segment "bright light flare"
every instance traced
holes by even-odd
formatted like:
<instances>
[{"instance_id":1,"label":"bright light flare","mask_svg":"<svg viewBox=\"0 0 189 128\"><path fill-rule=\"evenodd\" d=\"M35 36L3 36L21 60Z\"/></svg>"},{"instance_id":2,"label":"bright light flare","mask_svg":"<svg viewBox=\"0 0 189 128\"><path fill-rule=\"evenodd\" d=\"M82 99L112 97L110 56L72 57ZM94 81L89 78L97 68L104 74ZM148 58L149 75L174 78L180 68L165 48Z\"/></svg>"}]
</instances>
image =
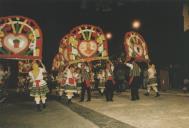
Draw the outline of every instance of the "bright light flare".
<instances>
[{"instance_id":1,"label":"bright light flare","mask_svg":"<svg viewBox=\"0 0 189 128\"><path fill-rule=\"evenodd\" d=\"M141 25L141 22L138 20L136 20L132 22L132 27L135 29L139 29Z\"/></svg>"},{"instance_id":2,"label":"bright light flare","mask_svg":"<svg viewBox=\"0 0 189 128\"><path fill-rule=\"evenodd\" d=\"M106 34L106 38L109 39L113 38L112 37L112 34L110 32Z\"/></svg>"}]
</instances>

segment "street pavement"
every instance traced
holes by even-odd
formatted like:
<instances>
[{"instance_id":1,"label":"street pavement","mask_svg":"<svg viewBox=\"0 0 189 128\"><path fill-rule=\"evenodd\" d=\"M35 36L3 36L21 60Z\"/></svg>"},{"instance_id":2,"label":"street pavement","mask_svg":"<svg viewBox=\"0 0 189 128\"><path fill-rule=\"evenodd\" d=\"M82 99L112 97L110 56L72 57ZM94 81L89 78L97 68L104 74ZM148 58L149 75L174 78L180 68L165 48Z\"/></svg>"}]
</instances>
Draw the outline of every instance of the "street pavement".
<instances>
[{"instance_id":1,"label":"street pavement","mask_svg":"<svg viewBox=\"0 0 189 128\"><path fill-rule=\"evenodd\" d=\"M9 98L10 100L6 103L0 104L0 128L99 128L96 125L79 115L55 100L48 100L47 107L46 109L41 112L37 112L36 109L35 105L31 99L20 97L14 96L15 100L10 99L11 97Z\"/></svg>"},{"instance_id":2,"label":"street pavement","mask_svg":"<svg viewBox=\"0 0 189 128\"><path fill-rule=\"evenodd\" d=\"M183 95L185 94L179 92L175 93L170 91L164 92L162 92L160 97L155 97L154 98L155 94L151 94L149 97L143 95L145 91L141 90L140 93L140 100L136 101L131 101L130 98L130 93L128 92L124 92L120 94L116 94L114 97L114 101L112 102L107 102L105 101L105 97L100 97L97 93L95 98L93 98L91 102L84 102L80 103L75 99L74 103L75 103L89 109L107 116L111 118L115 119L123 123L127 124L136 128L188 128L189 126L189 99L188 94Z\"/></svg>"},{"instance_id":3,"label":"street pavement","mask_svg":"<svg viewBox=\"0 0 189 128\"><path fill-rule=\"evenodd\" d=\"M49 98L47 104L47 108L41 112L37 112L35 105L32 98L21 96L16 95L16 94L9 96L7 103L0 104L0 128L188 128L189 124L189 98L187 92L186 94L177 91L173 91L161 92L161 96L156 98L154 93L147 97L143 95L144 90L140 90L140 100L136 101L130 101L130 92L128 91L119 94L115 93L114 100L113 102L106 102L104 96L101 96L97 91L93 92L91 102L79 102L79 97L76 97L73 99L71 104L66 104L64 100L57 100L56 98L52 97Z\"/></svg>"}]
</instances>

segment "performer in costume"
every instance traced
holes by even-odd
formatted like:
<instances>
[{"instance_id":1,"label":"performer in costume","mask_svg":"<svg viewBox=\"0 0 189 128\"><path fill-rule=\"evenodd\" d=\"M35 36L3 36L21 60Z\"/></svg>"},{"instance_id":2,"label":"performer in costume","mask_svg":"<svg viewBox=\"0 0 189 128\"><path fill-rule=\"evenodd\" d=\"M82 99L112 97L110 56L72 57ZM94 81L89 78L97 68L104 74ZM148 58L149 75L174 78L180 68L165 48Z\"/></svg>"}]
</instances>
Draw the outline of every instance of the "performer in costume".
<instances>
[{"instance_id":1,"label":"performer in costume","mask_svg":"<svg viewBox=\"0 0 189 128\"><path fill-rule=\"evenodd\" d=\"M141 70L138 64L136 63L134 58L131 58L128 64L127 62L126 64L130 69L129 78L130 76L129 83L131 90L131 99L132 101L139 100L139 91L138 93L140 78Z\"/></svg>"},{"instance_id":2,"label":"performer in costume","mask_svg":"<svg viewBox=\"0 0 189 128\"><path fill-rule=\"evenodd\" d=\"M114 83L113 73L114 67L112 63L107 63L106 65L105 74L106 84L105 82L105 87L106 101L113 101L113 95L114 87L115 81Z\"/></svg>"},{"instance_id":3,"label":"performer in costume","mask_svg":"<svg viewBox=\"0 0 189 128\"><path fill-rule=\"evenodd\" d=\"M43 73L45 73L46 72L44 68L39 67L39 65L35 60L32 64L32 69L29 73L30 78L32 83L33 83L31 88L30 89L30 96L34 97L36 103L37 109L37 111L41 111L40 105L40 101L42 101L43 107L44 108L46 108L46 99L47 99L46 95L49 91L49 89L48 89L46 81L44 79Z\"/></svg>"},{"instance_id":4,"label":"performer in costume","mask_svg":"<svg viewBox=\"0 0 189 128\"><path fill-rule=\"evenodd\" d=\"M82 81L81 70L82 69L78 68L77 67L76 72L77 86L77 94L80 95L81 93L82 85Z\"/></svg>"},{"instance_id":5,"label":"performer in costume","mask_svg":"<svg viewBox=\"0 0 189 128\"><path fill-rule=\"evenodd\" d=\"M105 87L105 81L106 83L105 74L105 70L103 69L101 69L98 74L97 77L99 81L99 84L98 89L100 90L101 96L103 94Z\"/></svg>"},{"instance_id":6,"label":"performer in costume","mask_svg":"<svg viewBox=\"0 0 189 128\"><path fill-rule=\"evenodd\" d=\"M144 94L147 96L149 96L151 88L156 92L156 97L159 97L160 95L157 88L158 84L157 83L157 79L156 75L157 73L155 67L155 65L153 64L150 65L149 63L148 70L147 69L148 73L148 77L147 92Z\"/></svg>"},{"instance_id":7,"label":"performer in costume","mask_svg":"<svg viewBox=\"0 0 189 128\"><path fill-rule=\"evenodd\" d=\"M66 79L66 76L67 68L64 69L63 67L61 68L60 69L56 78L58 85L57 89L59 97L59 100L61 100L64 92L64 87Z\"/></svg>"},{"instance_id":8,"label":"performer in costume","mask_svg":"<svg viewBox=\"0 0 189 128\"><path fill-rule=\"evenodd\" d=\"M84 101L85 91L87 91L88 98L87 101L91 101L91 80L90 82L91 77L90 74L91 76L89 69L88 65L87 67L85 63L84 62L81 66L81 70L82 82L82 86L81 97L80 102L83 102ZM88 67L88 72L87 70Z\"/></svg>"},{"instance_id":9,"label":"performer in costume","mask_svg":"<svg viewBox=\"0 0 189 128\"><path fill-rule=\"evenodd\" d=\"M74 95L74 93L77 93L76 83L76 79L75 68L73 65L70 65L66 70L67 74L66 75L66 79L64 87L66 95L68 99L68 103L70 103L72 98Z\"/></svg>"}]
</instances>

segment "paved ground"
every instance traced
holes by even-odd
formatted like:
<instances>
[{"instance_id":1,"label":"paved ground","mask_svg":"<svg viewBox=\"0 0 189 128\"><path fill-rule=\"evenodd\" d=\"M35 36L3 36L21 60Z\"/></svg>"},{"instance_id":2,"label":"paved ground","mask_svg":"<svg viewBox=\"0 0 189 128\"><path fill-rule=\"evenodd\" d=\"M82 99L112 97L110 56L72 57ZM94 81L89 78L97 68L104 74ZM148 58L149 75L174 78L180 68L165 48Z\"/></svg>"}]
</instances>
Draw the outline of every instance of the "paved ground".
<instances>
[{"instance_id":1,"label":"paved ground","mask_svg":"<svg viewBox=\"0 0 189 128\"><path fill-rule=\"evenodd\" d=\"M150 97L143 96L143 91L140 92L141 100L137 101L130 101L130 96L129 92L125 92L121 94L116 94L113 102L106 102L104 97L100 96L97 92L94 93L91 102L86 102L80 103L78 98L74 98L73 103L66 105L64 104L64 100L58 101L52 98L48 101L48 105L47 109L41 112L37 112L34 104L31 99L14 95L13 94L11 98L8 102L4 104L0 104L0 128L188 128L189 124L189 99L188 94L184 94L179 92L174 92L170 91L162 93L161 97L157 98L151 95Z\"/></svg>"},{"instance_id":2,"label":"paved ground","mask_svg":"<svg viewBox=\"0 0 189 128\"><path fill-rule=\"evenodd\" d=\"M56 101L52 100L48 101L48 106L44 111L40 112L36 112L36 110L35 106L32 102L30 98L29 102L28 100L23 100L22 98L14 101L8 101L10 102L4 104L0 104L0 128L98 128L98 126L89 121L81 116L80 116L74 112L73 112L68 108Z\"/></svg>"},{"instance_id":3,"label":"paved ground","mask_svg":"<svg viewBox=\"0 0 189 128\"><path fill-rule=\"evenodd\" d=\"M95 97L97 98L93 98L91 102L86 102L80 103L76 100L73 102L87 108L88 108L92 110L105 115L112 118L120 121L126 124L133 126L137 128L188 128L189 124L189 97L180 95L180 93L171 93L169 96L169 92L164 93L158 98L153 97L155 96L148 96L150 97L143 96L143 92L141 92L141 100L137 101L130 101L130 96L129 92L127 92L122 94L114 96L114 102L105 102L105 98L104 98L97 96Z\"/></svg>"}]
</instances>

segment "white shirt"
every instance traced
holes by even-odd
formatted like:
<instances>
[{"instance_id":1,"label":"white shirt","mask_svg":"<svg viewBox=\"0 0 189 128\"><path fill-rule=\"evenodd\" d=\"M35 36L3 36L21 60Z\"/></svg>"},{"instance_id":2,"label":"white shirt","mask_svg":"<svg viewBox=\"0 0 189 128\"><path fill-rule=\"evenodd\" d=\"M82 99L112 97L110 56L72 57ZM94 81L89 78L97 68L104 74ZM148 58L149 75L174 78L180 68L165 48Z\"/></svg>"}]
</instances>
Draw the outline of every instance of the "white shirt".
<instances>
[{"instance_id":1,"label":"white shirt","mask_svg":"<svg viewBox=\"0 0 189 128\"><path fill-rule=\"evenodd\" d=\"M155 77L156 73L156 70L154 68L150 67L148 70L148 77L151 78L155 78L156 76Z\"/></svg>"},{"instance_id":2,"label":"white shirt","mask_svg":"<svg viewBox=\"0 0 189 128\"><path fill-rule=\"evenodd\" d=\"M46 85L46 81L43 80L43 74L45 71L45 69L41 68L39 68L39 73L37 77L35 78L32 71L29 72L29 75L31 79L33 82L33 86L36 86L36 82L34 81L39 80L40 80L39 85L40 86Z\"/></svg>"}]
</instances>

